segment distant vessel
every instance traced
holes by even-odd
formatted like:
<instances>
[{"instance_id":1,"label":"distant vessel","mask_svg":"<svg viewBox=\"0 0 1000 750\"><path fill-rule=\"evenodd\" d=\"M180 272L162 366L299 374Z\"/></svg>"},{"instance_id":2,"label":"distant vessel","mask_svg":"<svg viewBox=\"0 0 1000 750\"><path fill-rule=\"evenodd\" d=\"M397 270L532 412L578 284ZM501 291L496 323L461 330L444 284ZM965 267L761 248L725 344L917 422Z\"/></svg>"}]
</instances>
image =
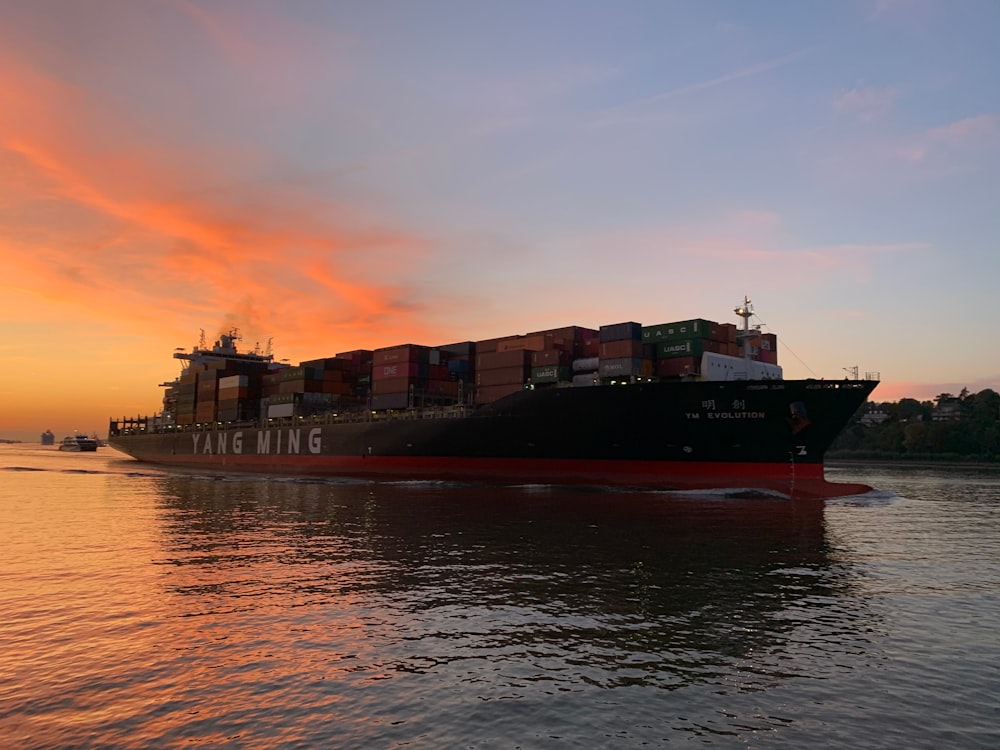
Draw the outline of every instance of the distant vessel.
<instances>
[{"instance_id":1,"label":"distant vessel","mask_svg":"<svg viewBox=\"0 0 1000 750\"><path fill-rule=\"evenodd\" d=\"M592 329L576 326L502 338L432 347L411 344L348 352L290 367L274 363L270 354L236 352L234 331L212 346L173 355L188 363L178 380L165 384L164 412L154 417L110 421L109 444L140 460L153 463L229 471L399 479L626 486L678 490L766 490L794 497L826 497L867 491L867 485L827 483L822 465L825 451L878 383L875 375L862 380L784 380L777 362L776 337L749 326L752 309L748 298L737 310L744 327L698 319L648 326L628 321Z\"/></svg>"},{"instance_id":2,"label":"distant vessel","mask_svg":"<svg viewBox=\"0 0 1000 750\"><path fill-rule=\"evenodd\" d=\"M85 452L96 451L98 447L98 440L93 437L81 434L65 437L59 447L60 451L81 452Z\"/></svg>"},{"instance_id":3,"label":"distant vessel","mask_svg":"<svg viewBox=\"0 0 1000 750\"><path fill-rule=\"evenodd\" d=\"M47 430L41 434L40 442L42 444L40 445L51 446L55 444L55 435L51 430Z\"/></svg>"}]
</instances>

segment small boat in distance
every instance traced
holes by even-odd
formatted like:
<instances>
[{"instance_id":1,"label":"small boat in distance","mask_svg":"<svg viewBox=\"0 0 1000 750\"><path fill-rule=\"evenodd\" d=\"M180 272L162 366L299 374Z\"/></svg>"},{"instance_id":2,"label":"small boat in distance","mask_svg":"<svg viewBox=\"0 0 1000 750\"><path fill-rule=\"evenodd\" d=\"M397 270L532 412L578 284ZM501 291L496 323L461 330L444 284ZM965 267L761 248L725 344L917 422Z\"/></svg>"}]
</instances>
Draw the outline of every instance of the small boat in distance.
<instances>
[{"instance_id":1,"label":"small boat in distance","mask_svg":"<svg viewBox=\"0 0 1000 750\"><path fill-rule=\"evenodd\" d=\"M98 440L92 437L78 433L77 435L65 437L59 447L59 451L78 452L92 452L97 450L98 446Z\"/></svg>"}]
</instances>

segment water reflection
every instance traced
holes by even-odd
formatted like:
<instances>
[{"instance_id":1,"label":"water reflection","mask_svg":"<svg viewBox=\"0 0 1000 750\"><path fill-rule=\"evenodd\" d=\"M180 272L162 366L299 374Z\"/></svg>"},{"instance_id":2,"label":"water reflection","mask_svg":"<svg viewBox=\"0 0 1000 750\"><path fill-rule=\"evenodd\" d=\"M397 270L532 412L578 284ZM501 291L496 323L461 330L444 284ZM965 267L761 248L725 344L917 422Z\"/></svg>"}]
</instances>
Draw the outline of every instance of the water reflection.
<instances>
[{"instance_id":1,"label":"water reflection","mask_svg":"<svg viewBox=\"0 0 1000 750\"><path fill-rule=\"evenodd\" d=\"M315 628L331 627L381 641L376 673L423 673L468 660L517 666L509 679L611 687L641 684L672 688L708 680L736 690L756 690L798 670L788 655L806 650L812 637L858 638L852 626L862 614L845 590L851 581L832 565L825 537L822 505L765 499L680 498L658 493L618 493L547 488L230 481L167 477L163 478L164 584L186 616L294 609ZM813 632L824 617L836 634ZM758 662L764 653L788 664ZM740 680L732 680L734 665L740 665Z\"/></svg>"}]
</instances>

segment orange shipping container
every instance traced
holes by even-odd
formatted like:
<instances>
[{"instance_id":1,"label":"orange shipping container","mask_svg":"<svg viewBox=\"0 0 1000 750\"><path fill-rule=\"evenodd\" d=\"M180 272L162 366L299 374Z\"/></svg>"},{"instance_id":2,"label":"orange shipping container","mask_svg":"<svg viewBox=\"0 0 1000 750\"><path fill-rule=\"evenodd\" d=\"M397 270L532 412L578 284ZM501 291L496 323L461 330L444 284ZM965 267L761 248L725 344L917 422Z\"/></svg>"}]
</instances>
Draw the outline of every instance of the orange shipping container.
<instances>
[{"instance_id":1,"label":"orange shipping container","mask_svg":"<svg viewBox=\"0 0 1000 750\"><path fill-rule=\"evenodd\" d=\"M547 348L547 342L551 344L552 338L551 334L540 333L529 336L519 336L503 339L497 342L497 351L501 352L517 350L540 351Z\"/></svg>"},{"instance_id":2,"label":"orange shipping container","mask_svg":"<svg viewBox=\"0 0 1000 750\"><path fill-rule=\"evenodd\" d=\"M626 339L623 339L600 343L599 354L600 359L604 360L609 359L638 358L642 357L643 351L643 345L641 340Z\"/></svg>"},{"instance_id":3,"label":"orange shipping container","mask_svg":"<svg viewBox=\"0 0 1000 750\"><path fill-rule=\"evenodd\" d=\"M477 370L475 380L477 386L494 386L506 384L515 384L522 385L525 381L526 374L525 369L521 366L498 368L483 370Z\"/></svg>"}]
</instances>

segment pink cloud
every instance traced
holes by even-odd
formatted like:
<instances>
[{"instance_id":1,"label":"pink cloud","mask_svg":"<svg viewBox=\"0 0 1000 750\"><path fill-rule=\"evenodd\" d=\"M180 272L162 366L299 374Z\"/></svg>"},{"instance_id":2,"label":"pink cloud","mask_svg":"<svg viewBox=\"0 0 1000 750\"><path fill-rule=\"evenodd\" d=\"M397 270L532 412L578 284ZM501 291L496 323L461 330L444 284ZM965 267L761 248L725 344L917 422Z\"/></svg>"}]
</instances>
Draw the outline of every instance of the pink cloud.
<instances>
[{"instance_id":1,"label":"pink cloud","mask_svg":"<svg viewBox=\"0 0 1000 750\"><path fill-rule=\"evenodd\" d=\"M847 90L842 89L834 100L833 106L836 111L855 115L866 122L882 118L889 113L897 97L896 91L892 89L880 89L862 86Z\"/></svg>"},{"instance_id":2,"label":"pink cloud","mask_svg":"<svg viewBox=\"0 0 1000 750\"><path fill-rule=\"evenodd\" d=\"M895 155L901 160L915 164L924 163L933 158L942 158L960 152L976 152L982 149L994 147L1000 144L1000 114L989 113L964 119L926 130L905 140L903 144L895 148Z\"/></svg>"}]
</instances>

